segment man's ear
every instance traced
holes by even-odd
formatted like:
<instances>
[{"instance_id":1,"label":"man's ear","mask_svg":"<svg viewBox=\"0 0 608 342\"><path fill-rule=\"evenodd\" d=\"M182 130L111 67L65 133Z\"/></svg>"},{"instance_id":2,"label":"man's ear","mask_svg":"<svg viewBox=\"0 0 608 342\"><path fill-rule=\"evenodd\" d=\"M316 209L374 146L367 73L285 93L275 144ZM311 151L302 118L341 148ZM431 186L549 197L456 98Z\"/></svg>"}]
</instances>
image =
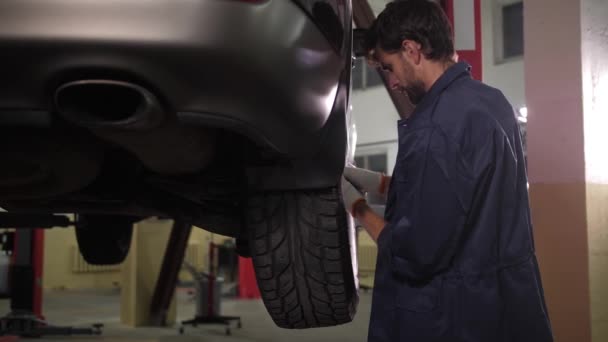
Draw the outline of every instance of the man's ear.
<instances>
[{"instance_id":1,"label":"man's ear","mask_svg":"<svg viewBox=\"0 0 608 342\"><path fill-rule=\"evenodd\" d=\"M377 56L376 50L374 49L375 50L370 50L365 57L366 61L369 67L376 68L380 66L380 63Z\"/></svg>"},{"instance_id":2,"label":"man's ear","mask_svg":"<svg viewBox=\"0 0 608 342\"><path fill-rule=\"evenodd\" d=\"M406 39L402 41L402 46L403 52L407 58L411 60L415 65L419 64L422 58L421 45L421 44L415 41Z\"/></svg>"}]
</instances>

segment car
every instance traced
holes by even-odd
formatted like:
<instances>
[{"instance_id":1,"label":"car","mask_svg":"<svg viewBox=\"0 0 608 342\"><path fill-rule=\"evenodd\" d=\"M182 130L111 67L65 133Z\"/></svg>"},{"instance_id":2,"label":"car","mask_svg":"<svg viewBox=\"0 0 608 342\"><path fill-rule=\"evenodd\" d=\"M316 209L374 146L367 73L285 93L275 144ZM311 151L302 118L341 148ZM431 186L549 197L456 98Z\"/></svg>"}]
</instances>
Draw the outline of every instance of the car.
<instances>
[{"instance_id":1,"label":"car","mask_svg":"<svg viewBox=\"0 0 608 342\"><path fill-rule=\"evenodd\" d=\"M75 214L75 231L81 254L91 264L114 264L122 262L128 253L134 223L149 217L174 218L215 233L236 238L241 255L251 255L263 300L276 325L285 328L306 328L336 325L352 321L358 303L356 252L352 218L345 211L339 184L345 164L354 157L349 106L353 49L352 5L350 0L153 0L87 1L65 0L3 0L0 4L0 205L18 225L27 226L47 215L62 213Z\"/></svg>"}]
</instances>

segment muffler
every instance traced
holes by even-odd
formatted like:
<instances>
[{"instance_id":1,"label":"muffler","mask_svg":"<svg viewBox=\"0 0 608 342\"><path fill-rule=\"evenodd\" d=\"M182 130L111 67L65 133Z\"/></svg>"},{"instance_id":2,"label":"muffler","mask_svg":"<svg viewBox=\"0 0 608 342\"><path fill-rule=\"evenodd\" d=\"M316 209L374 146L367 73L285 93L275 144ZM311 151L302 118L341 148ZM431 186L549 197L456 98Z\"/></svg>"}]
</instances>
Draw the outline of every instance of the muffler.
<instances>
[{"instance_id":1,"label":"muffler","mask_svg":"<svg viewBox=\"0 0 608 342\"><path fill-rule=\"evenodd\" d=\"M65 84L57 89L55 96L56 110L67 120L78 126L85 127L101 138L121 146L133 153L151 170L163 174L178 174L191 173L202 170L209 164L215 150L216 131L208 128L182 125L162 107L156 96L145 88L128 82L109 80L80 80Z\"/></svg>"}]
</instances>

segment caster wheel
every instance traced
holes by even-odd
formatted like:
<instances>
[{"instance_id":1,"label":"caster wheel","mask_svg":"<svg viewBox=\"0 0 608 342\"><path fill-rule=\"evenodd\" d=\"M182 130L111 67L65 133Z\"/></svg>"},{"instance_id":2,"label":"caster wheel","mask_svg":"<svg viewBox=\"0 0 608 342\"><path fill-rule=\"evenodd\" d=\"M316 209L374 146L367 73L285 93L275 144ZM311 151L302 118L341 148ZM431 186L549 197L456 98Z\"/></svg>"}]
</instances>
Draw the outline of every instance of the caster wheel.
<instances>
[{"instance_id":1,"label":"caster wheel","mask_svg":"<svg viewBox=\"0 0 608 342\"><path fill-rule=\"evenodd\" d=\"M183 335L185 331L184 327L180 327L179 330L179 334L182 335Z\"/></svg>"},{"instance_id":2,"label":"caster wheel","mask_svg":"<svg viewBox=\"0 0 608 342\"><path fill-rule=\"evenodd\" d=\"M242 328L242 322L239 320L237 324L237 328L240 329Z\"/></svg>"},{"instance_id":3,"label":"caster wheel","mask_svg":"<svg viewBox=\"0 0 608 342\"><path fill-rule=\"evenodd\" d=\"M231 336L231 330L230 328L226 328L226 332L225 330L226 336Z\"/></svg>"}]
</instances>

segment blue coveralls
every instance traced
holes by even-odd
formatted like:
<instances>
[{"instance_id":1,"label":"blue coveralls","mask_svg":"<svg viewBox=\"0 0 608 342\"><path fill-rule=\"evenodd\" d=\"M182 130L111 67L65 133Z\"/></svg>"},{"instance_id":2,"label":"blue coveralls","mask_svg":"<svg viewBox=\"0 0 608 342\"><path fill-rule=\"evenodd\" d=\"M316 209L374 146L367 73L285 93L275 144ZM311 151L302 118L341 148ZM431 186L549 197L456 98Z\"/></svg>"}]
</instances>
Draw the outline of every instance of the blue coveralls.
<instances>
[{"instance_id":1,"label":"blue coveralls","mask_svg":"<svg viewBox=\"0 0 608 342\"><path fill-rule=\"evenodd\" d=\"M370 342L432 342L544 342L553 340L534 248L529 208L525 162L519 130L513 109L501 92L472 79L467 63L458 63L448 69L432 87L409 119L398 122L399 151L390 187L385 219L387 223L378 239L378 256L369 335Z\"/></svg>"}]
</instances>

